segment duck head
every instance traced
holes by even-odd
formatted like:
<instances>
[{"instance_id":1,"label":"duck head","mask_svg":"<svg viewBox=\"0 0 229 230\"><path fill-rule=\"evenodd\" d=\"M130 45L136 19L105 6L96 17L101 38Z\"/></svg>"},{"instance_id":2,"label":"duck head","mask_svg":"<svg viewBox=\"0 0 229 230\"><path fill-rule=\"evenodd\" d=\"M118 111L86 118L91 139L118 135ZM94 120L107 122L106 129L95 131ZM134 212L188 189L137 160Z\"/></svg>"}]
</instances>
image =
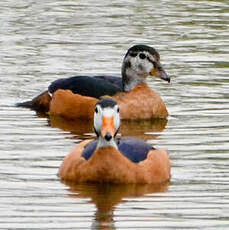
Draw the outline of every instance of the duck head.
<instances>
[{"instance_id":1,"label":"duck head","mask_svg":"<svg viewBox=\"0 0 229 230\"><path fill-rule=\"evenodd\" d=\"M158 52L152 47L144 45L135 45L128 50L124 58L122 66L122 71L123 85L124 91L129 91L135 87L138 83L145 82L146 76L154 76L163 80L170 82L170 78L165 71L162 66L160 62L160 56Z\"/></svg>"},{"instance_id":2,"label":"duck head","mask_svg":"<svg viewBox=\"0 0 229 230\"><path fill-rule=\"evenodd\" d=\"M105 99L101 99L95 106L94 117L94 130L98 138L98 143L97 148L101 147L110 146L117 148L116 142L115 141L115 137L118 131L120 126L120 122L119 107L117 103L114 100L106 98Z\"/></svg>"}]
</instances>

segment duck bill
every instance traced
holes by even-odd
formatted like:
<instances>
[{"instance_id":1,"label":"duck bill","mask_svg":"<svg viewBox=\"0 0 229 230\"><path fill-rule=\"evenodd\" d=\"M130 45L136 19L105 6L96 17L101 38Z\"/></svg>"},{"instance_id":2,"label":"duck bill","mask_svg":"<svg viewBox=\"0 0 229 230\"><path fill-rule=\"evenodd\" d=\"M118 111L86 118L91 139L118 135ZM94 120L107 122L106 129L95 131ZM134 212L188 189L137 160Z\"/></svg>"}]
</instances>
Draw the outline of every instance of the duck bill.
<instances>
[{"instance_id":1,"label":"duck bill","mask_svg":"<svg viewBox=\"0 0 229 230\"><path fill-rule=\"evenodd\" d=\"M158 67L153 69L150 73L151 76L154 76L163 80L168 81L166 82L170 83L170 77L165 71L162 66L158 66Z\"/></svg>"},{"instance_id":2,"label":"duck bill","mask_svg":"<svg viewBox=\"0 0 229 230\"><path fill-rule=\"evenodd\" d=\"M114 118L112 117L103 117L103 122L101 132L101 136L106 139L109 137L110 139L114 137L115 133L114 122Z\"/></svg>"}]
</instances>

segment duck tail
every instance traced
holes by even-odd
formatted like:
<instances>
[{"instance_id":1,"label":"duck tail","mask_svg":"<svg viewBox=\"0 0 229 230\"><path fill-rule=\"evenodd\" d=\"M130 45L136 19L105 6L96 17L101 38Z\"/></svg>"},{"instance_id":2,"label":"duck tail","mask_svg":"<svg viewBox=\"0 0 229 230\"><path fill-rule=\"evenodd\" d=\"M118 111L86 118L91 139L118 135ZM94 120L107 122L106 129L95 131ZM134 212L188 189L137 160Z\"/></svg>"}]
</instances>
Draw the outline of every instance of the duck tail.
<instances>
[{"instance_id":1,"label":"duck tail","mask_svg":"<svg viewBox=\"0 0 229 230\"><path fill-rule=\"evenodd\" d=\"M51 97L47 90L44 92L32 99L32 100L19 103L16 104L17 107L23 107L28 108L41 112L47 112L49 111L49 107L51 99Z\"/></svg>"}]
</instances>

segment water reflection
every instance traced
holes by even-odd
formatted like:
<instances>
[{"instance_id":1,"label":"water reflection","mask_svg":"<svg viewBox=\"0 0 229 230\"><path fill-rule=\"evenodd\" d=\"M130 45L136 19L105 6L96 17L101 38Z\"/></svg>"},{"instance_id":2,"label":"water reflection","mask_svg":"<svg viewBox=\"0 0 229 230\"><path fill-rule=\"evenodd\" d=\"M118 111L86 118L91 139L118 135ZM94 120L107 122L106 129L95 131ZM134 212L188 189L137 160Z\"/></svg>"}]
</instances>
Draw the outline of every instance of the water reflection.
<instances>
[{"instance_id":1,"label":"water reflection","mask_svg":"<svg viewBox=\"0 0 229 230\"><path fill-rule=\"evenodd\" d=\"M90 198L92 203L96 205L96 211L94 215L94 220L92 223L91 229L116 229L115 225L114 216L115 216L114 211L118 204L125 202L123 199L126 198L131 198L142 197L147 194L158 193L164 193L168 191L169 182L164 184L151 185L147 184L143 185L131 184L126 185L108 184L76 184L67 182L69 183L65 183L70 187L70 192L69 196L76 198Z\"/></svg>"},{"instance_id":2,"label":"water reflection","mask_svg":"<svg viewBox=\"0 0 229 230\"><path fill-rule=\"evenodd\" d=\"M122 121L119 133L121 133L123 137L124 136L132 136L137 137L144 140L157 138L160 134L159 133L163 131L166 127L168 121L165 119L153 119L151 120L147 120L135 121L137 120ZM85 134L87 134L94 133L93 128L93 120L84 120L80 119L74 120L68 120L58 116L50 116L48 120L49 125L52 127L59 128L65 131L68 131L81 137L81 138L85 138Z\"/></svg>"}]
</instances>

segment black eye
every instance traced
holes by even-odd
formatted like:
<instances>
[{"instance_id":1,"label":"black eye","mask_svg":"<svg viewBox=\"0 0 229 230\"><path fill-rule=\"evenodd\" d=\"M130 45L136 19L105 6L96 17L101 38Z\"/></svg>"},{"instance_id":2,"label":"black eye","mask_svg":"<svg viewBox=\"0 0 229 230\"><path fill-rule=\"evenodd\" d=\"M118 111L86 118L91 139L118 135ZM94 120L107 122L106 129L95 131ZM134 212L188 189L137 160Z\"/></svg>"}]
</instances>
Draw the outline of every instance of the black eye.
<instances>
[{"instance_id":1,"label":"black eye","mask_svg":"<svg viewBox=\"0 0 229 230\"><path fill-rule=\"evenodd\" d=\"M96 106L95 111L95 113L98 113L98 108Z\"/></svg>"},{"instance_id":2,"label":"black eye","mask_svg":"<svg viewBox=\"0 0 229 230\"><path fill-rule=\"evenodd\" d=\"M145 59L146 57L147 56L143 53L140 53L139 56L141 59Z\"/></svg>"},{"instance_id":3,"label":"black eye","mask_svg":"<svg viewBox=\"0 0 229 230\"><path fill-rule=\"evenodd\" d=\"M129 55L132 57L136 57L137 55L138 54L134 52L130 52Z\"/></svg>"}]
</instances>

